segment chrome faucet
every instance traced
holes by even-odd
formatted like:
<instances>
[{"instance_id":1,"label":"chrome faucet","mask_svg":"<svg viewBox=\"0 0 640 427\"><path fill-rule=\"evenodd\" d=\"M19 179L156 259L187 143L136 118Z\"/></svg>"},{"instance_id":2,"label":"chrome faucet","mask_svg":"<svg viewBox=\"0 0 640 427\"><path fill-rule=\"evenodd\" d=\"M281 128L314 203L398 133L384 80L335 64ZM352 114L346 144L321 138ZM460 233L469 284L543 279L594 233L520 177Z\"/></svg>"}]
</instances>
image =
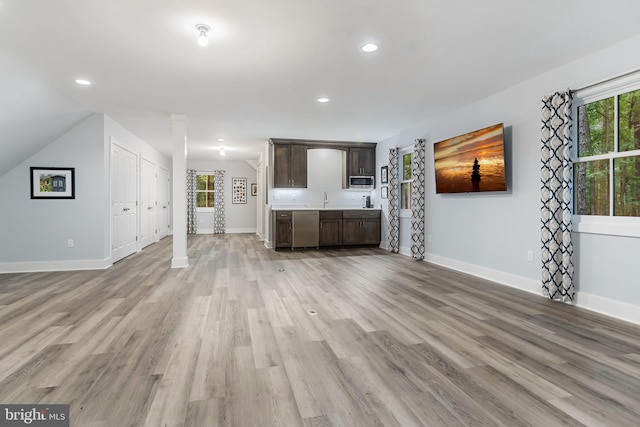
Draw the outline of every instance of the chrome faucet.
<instances>
[{"instance_id":1,"label":"chrome faucet","mask_svg":"<svg viewBox=\"0 0 640 427\"><path fill-rule=\"evenodd\" d=\"M323 208L327 208L326 207L328 203L328 196L326 191L324 191L323 194Z\"/></svg>"}]
</instances>

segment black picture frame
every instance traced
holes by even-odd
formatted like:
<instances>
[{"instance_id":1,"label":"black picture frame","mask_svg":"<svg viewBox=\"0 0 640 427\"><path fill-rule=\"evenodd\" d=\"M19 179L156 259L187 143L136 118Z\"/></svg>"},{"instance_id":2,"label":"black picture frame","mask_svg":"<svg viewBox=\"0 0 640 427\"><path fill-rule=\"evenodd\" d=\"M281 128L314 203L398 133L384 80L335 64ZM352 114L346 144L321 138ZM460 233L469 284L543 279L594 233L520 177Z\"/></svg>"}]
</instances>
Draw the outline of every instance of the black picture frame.
<instances>
[{"instance_id":1,"label":"black picture frame","mask_svg":"<svg viewBox=\"0 0 640 427\"><path fill-rule=\"evenodd\" d=\"M75 168L49 167L30 167L30 199L75 199Z\"/></svg>"},{"instance_id":2,"label":"black picture frame","mask_svg":"<svg viewBox=\"0 0 640 427\"><path fill-rule=\"evenodd\" d=\"M233 177L232 180L232 204L247 204L247 178L241 177Z\"/></svg>"},{"instance_id":3,"label":"black picture frame","mask_svg":"<svg viewBox=\"0 0 640 427\"><path fill-rule=\"evenodd\" d=\"M382 166L381 169L381 183L383 184L387 184L388 182L388 166Z\"/></svg>"},{"instance_id":4,"label":"black picture frame","mask_svg":"<svg viewBox=\"0 0 640 427\"><path fill-rule=\"evenodd\" d=\"M388 199L388 188L387 186L383 186L382 188L381 186L381 199Z\"/></svg>"}]
</instances>

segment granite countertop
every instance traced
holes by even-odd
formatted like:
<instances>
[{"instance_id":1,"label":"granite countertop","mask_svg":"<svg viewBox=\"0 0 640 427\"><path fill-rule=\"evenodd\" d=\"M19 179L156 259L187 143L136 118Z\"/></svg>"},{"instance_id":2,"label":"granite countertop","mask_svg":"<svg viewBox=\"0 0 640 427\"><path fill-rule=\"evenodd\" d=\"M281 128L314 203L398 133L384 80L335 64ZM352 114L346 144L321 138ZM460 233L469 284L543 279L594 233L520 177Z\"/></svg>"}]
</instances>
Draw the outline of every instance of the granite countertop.
<instances>
[{"instance_id":1,"label":"granite countertop","mask_svg":"<svg viewBox=\"0 0 640 427\"><path fill-rule=\"evenodd\" d=\"M281 205L279 206L272 206L271 209L273 211L322 211L347 210L382 210L379 208L364 208L356 206L327 206L326 208L320 207L310 207L302 205Z\"/></svg>"}]
</instances>

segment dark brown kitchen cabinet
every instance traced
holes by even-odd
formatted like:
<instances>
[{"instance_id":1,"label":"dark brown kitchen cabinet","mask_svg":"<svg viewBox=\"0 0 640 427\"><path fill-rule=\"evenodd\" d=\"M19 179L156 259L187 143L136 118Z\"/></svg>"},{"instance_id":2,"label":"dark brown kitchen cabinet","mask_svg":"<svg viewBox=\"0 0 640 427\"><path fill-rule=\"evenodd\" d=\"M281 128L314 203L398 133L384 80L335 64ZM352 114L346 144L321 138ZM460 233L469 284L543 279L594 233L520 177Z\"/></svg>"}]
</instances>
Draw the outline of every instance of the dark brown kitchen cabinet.
<instances>
[{"instance_id":1,"label":"dark brown kitchen cabinet","mask_svg":"<svg viewBox=\"0 0 640 427\"><path fill-rule=\"evenodd\" d=\"M273 211L274 219L274 236L275 240L274 245L275 248L292 248L292 211Z\"/></svg>"},{"instance_id":2,"label":"dark brown kitchen cabinet","mask_svg":"<svg viewBox=\"0 0 640 427\"><path fill-rule=\"evenodd\" d=\"M274 188L307 188L307 146L294 144L274 144L273 148L274 166L273 164L274 178Z\"/></svg>"},{"instance_id":3,"label":"dark brown kitchen cabinet","mask_svg":"<svg viewBox=\"0 0 640 427\"><path fill-rule=\"evenodd\" d=\"M343 232L342 227L342 211L320 211L319 224L320 229L319 232L319 246L338 246L342 245Z\"/></svg>"},{"instance_id":4,"label":"dark brown kitchen cabinet","mask_svg":"<svg viewBox=\"0 0 640 427\"><path fill-rule=\"evenodd\" d=\"M343 218L342 222L343 232L342 245L371 245L380 243L381 235L381 221L380 210L348 210L343 212Z\"/></svg>"},{"instance_id":5,"label":"dark brown kitchen cabinet","mask_svg":"<svg viewBox=\"0 0 640 427\"><path fill-rule=\"evenodd\" d=\"M350 176L375 176L375 147L350 147L347 154L348 174Z\"/></svg>"}]
</instances>

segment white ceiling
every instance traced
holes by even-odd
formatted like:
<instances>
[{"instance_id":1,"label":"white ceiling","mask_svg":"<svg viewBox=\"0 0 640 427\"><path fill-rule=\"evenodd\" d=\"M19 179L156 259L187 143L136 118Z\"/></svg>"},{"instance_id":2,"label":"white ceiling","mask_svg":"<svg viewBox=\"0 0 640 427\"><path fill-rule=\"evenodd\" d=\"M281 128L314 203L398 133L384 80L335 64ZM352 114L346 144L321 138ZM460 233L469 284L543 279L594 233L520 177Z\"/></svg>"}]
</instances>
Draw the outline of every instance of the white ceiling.
<instances>
[{"instance_id":1,"label":"white ceiling","mask_svg":"<svg viewBox=\"0 0 640 427\"><path fill-rule=\"evenodd\" d=\"M21 133L20 142L45 138L37 133L40 120L57 121L58 128L50 130L52 136L94 111L106 113L141 138L167 155L171 153L171 113L188 115L189 158L220 159L216 146L225 145L230 160L255 159L269 137L377 141L419 124L426 117L450 111L640 32L640 1L634 0L483 0L16 0L0 0L0 94L0 135ZM203 49L196 42L198 22L212 26L209 46ZM367 55L358 49L367 41L379 44L379 51ZM80 87L73 82L79 76L93 81L92 87ZM332 100L325 105L314 101L322 95ZM50 112L44 117L32 105ZM26 108L14 108L17 98ZM0 141L3 152L9 142ZM18 121L32 126L15 126Z\"/></svg>"}]
</instances>

